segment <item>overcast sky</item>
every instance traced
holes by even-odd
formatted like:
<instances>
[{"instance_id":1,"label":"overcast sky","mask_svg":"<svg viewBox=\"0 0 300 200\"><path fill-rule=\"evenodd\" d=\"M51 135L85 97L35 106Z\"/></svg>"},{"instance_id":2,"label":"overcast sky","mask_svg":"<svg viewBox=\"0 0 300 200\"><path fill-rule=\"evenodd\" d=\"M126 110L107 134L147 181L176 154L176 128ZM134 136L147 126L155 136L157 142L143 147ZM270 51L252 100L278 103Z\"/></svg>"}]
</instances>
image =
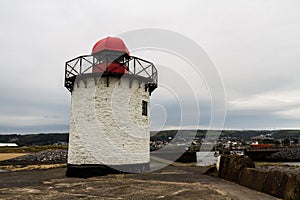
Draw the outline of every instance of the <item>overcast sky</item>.
<instances>
[{"instance_id":1,"label":"overcast sky","mask_svg":"<svg viewBox=\"0 0 300 200\"><path fill-rule=\"evenodd\" d=\"M89 54L94 43L104 37L117 35L123 32L141 28L159 28L171 30L187 36L203 48L218 70L223 81L226 92L226 102L227 112L224 128L229 129L263 129L300 128L300 2L288 0L235 0L217 1L213 0L199 1L161 1L156 0L148 1L68 1L64 0L56 1L31 1L1 0L0 5L0 70L0 133L68 132L71 95L63 86L64 76L64 62L78 56ZM169 115L164 128L177 128L179 113L174 101L170 100L168 105L160 96L163 92L158 89L157 94L153 93L153 102L164 104ZM152 108L152 130L162 126L160 118L163 114L158 114L163 109ZM205 128L209 120L204 114L200 121L200 127ZM184 128L193 128L198 124L189 123L181 125ZM202 111L206 112L204 103L199 102ZM151 58L154 63L161 63Z\"/></svg>"}]
</instances>

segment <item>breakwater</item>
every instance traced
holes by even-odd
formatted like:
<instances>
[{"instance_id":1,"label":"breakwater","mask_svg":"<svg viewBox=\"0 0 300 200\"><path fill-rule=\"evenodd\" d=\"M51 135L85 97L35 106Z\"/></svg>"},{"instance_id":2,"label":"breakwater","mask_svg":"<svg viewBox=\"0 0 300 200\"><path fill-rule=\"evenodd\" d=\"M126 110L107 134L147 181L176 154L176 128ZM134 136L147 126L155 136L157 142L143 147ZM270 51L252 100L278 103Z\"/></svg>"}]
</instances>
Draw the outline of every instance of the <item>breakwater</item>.
<instances>
[{"instance_id":1,"label":"breakwater","mask_svg":"<svg viewBox=\"0 0 300 200\"><path fill-rule=\"evenodd\" d=\"M245 155L249 156L253 161L264 162L300 162L300 148L272 148L270 149L249 149L245 151Z\"/></svg>"},{"instance_id":2,"label":"breakwater","mask_svg":"<svg viewBox=\"0 0 300 200\"><path fill-rule=\"evenodd\" d=\"M286 171L272 170L264 170L255 168L253 161L247 156L232 155L220 156L220 161L218 164L218 176L222 178L256 190L262 192L281 198L288 199L300 199L300 175Z\"/></svg>"}]
</instances>

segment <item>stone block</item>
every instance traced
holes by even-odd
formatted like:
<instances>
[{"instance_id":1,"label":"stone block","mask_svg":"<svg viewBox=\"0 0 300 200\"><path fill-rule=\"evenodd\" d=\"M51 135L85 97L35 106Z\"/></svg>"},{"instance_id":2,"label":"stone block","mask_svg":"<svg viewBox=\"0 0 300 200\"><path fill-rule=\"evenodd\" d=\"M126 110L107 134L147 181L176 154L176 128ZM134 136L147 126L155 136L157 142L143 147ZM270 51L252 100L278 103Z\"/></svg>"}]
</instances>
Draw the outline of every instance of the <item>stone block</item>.
<instances>
[{"instance_id":1,"label":"stone block","mask_svg":"<svg viewBox=\"0 0 300 200\"><path fill-rule=\"evenodd\" d=\"M239 182L239 178L242 170L244 168L254 168L255 166L253 162L248 156L240 155L224 155L226 156L221 156L220 161L219 171L219 175L220 177L230 181L237 182Z\"/></svg>"}]
</instances>

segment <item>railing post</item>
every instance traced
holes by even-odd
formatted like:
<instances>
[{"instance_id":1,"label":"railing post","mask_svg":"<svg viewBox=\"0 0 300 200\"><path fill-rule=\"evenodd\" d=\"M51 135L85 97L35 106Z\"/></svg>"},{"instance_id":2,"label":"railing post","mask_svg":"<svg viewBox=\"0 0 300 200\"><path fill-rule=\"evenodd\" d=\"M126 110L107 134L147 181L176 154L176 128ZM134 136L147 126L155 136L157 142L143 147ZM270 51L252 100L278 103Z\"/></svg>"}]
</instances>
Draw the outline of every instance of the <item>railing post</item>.
<instances>
[{"instance_id":1,"label":"railing post","mask_svg":"<svg viewBox=\"0 0 300 200\"><path fill-rule=\"evenodd\" d=\"M65 63L65 82L67 77L67 71L68 73L67 68L67 63Z\"/></svg>"},{"instance_id":2,"label":"railing post","mask_svg":"<svg viewBox=\"0 0 300 200\"><path fill-rule=\"evenodd\" d=\"M154 78L153 75L153 64L151 64L152 68L152 73L151 74L152 78Z\"/></svg>"},{"instance_id":3,"label":"railing post","mask_svg":"<svg viewBox=\"0 0 300 200\"><path fill-rule=\"evenodd\" d=\"M79 71L80 75L82 72L82 57L80 57L80 71L79 69L80 73ZM75 66L74 65L74 67L75 67Z\"/></svg>"},{"instance_id":4,"label":"railing post","mask_svg":"<svg viewBox=\"0 0 300 200\"><path fill-rule=\"evenodd\" d=\"M136 59L134 57L134 76L136 73Z\"/></svg>"}]
</instances>

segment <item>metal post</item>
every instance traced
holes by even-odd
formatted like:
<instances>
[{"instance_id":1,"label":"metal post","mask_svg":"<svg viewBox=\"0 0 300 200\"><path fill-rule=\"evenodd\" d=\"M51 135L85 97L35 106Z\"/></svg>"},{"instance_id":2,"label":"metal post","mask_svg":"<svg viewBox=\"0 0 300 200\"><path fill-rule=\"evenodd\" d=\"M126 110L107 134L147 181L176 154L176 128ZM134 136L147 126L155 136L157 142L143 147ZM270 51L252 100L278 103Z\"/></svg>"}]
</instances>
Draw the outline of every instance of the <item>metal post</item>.
<instances>
[{"instance_id":1,"label":"metal post","mask_svg":"<svg viewBox=\"0 0 300 200\"><path fill-rule=\"evenodd\" d=\"M80 75L82 72L82 58L80 56ZM75 66L74 65L74 67L75 67Z\"/></svg>"},{"instance_id":2,"label":"metal post","mask_svg":"<svg viewBox=\"0 0 300 200\"><path fill-rule=\"evenodd\" d=\"M136 73L136 59L134 57L134 76Z\"/></svg>"}]
</instances>

